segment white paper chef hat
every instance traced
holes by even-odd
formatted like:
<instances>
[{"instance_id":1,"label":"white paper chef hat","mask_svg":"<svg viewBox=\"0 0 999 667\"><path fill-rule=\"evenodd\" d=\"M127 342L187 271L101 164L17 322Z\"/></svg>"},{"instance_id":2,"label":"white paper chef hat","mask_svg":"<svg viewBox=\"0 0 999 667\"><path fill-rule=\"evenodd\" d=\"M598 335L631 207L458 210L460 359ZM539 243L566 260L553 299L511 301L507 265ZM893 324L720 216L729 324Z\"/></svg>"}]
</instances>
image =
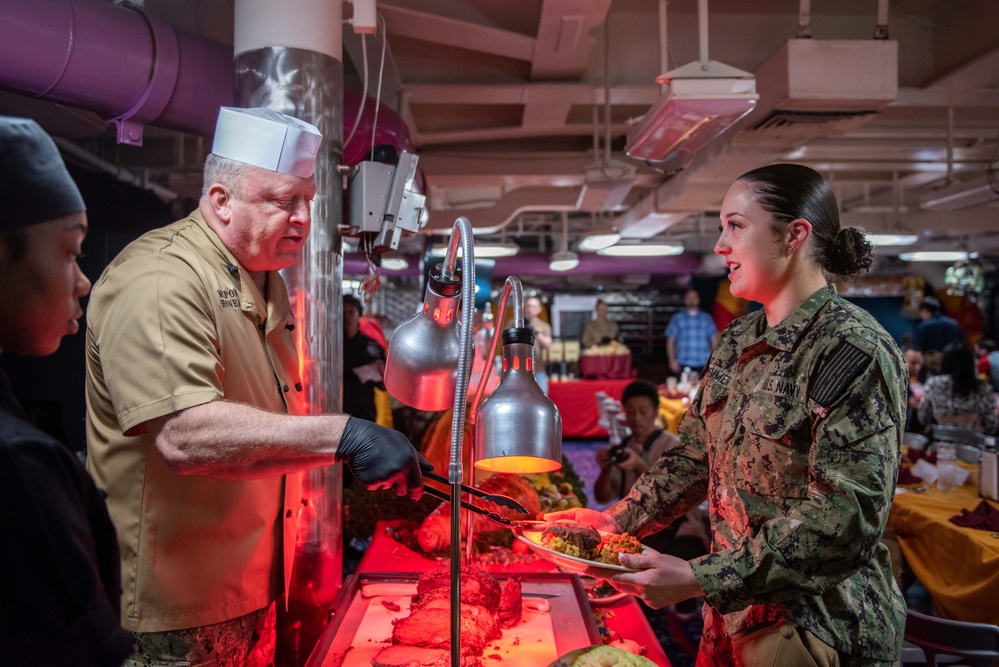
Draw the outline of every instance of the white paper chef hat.
<instances>
[{"instance_id":1,"label":"white paper chef hat","mask_svg":"<svg viewBox=\"0 0 999 667\"><path fill-rule=\"evenodd\" d=\"M267 108L245 108L222 107L218 117L212 151L213 154L274 171L305 178L314 174L315 160L322 137L318 129L311 124Z\"/></svg>"}]
</instances>

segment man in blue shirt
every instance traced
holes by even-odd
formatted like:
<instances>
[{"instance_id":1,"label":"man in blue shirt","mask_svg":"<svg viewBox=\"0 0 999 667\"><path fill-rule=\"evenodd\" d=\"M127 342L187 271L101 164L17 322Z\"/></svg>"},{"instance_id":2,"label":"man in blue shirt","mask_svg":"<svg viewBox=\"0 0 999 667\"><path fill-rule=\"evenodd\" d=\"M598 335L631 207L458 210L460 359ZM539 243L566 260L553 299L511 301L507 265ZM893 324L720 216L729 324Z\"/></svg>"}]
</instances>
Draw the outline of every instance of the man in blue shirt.
<instances>
[{"instance_id":1,"label":"man in blue shirt","mask_svg":"<svg viewBox=\"0 0 999 667\"><path fill-rule=\"evenodd\" d=\"M710 315L699 309L700 299L698 292L692 289L684 293L684 303L685 309L672 317L665 331L667 338L667 354L671 371L678 376L684 367L701 374L709 358L717 337L717 329Z\"/></svg>"}]
</instances>

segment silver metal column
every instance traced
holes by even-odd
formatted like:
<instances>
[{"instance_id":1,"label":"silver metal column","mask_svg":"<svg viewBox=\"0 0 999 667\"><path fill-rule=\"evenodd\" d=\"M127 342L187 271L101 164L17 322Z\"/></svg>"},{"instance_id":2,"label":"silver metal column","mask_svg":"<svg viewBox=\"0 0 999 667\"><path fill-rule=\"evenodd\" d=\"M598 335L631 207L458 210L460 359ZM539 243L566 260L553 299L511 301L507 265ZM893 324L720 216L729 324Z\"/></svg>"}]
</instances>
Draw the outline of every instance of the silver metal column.
<instances>
[{"instance_id":1,"label":"silver metal column","mask_svg":"<svg viewBox=\"0 0 999 667\"><path fill-rule=\"evenodd\" d=\"M235 102L240 107L264 106L313 123L325 136L316 163L317 195L312 208L312 230L299 263L282 272L289 289L292 304L301 332L299 338L307 414L340 412L342 403L342 241L336 229L342 218L342 183L338 170L342 158L343 84L341 3L317 0L296 3L292 12L286 4L263 0L235 0ZM329 610L342 582L342 467L338 465L306 471L303 481L303 510L300 520L287 611L280 605L278 615L278 664L287 667L303 665L328 621Z\"/></svg>"}]
</instances>

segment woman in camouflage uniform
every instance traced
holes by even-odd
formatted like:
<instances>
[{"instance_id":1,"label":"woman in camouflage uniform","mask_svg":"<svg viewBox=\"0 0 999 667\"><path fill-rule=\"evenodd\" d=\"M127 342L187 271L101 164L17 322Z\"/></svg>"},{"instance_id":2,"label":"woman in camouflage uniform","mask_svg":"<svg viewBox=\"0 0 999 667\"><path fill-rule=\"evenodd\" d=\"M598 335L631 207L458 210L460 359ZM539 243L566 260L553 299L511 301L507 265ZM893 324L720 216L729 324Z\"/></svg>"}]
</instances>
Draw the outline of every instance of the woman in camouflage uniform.
<instances>
[{"instance_id":1,"label":"woman in camouflage uniform","mask_svg":"<svg viewBox=\"0 0 999 667\"><path fill-rule=\"evenodd\" d=\"M659 530L707 498L712 531L711 553L688 562L666 555L622 556L622 563L640 571L613 575L613 585L658 607L703 595L705 625L697 665L785 665L789 666L892 665L898 660L905 615L904 601L892 578L889 554L879 540L885 527L897 475L905 413L905 365L895 342L869 314L838 296L828 276L854 276L869 267L874 256L860 229L840 227L836 201L826 180L806 166L780 164L749 171L732 184L722 204L720 236L714 251L725 258L733 295L762 303L763 308L732 322L720 336L696 397L680 425L681 446L668 451L636 482L628 496L601 513L583 509L560 514L605 530L643 535Z\"/></svg>"}]
</instances>

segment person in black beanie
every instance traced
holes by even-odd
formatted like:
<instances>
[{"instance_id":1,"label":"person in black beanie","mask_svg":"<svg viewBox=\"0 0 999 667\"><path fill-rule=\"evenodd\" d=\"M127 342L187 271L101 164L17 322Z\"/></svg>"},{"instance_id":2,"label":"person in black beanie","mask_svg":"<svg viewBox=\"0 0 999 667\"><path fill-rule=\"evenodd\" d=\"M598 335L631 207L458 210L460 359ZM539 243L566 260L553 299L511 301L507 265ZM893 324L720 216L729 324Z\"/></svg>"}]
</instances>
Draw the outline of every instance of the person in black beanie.
<instances>
[{"instance_id":1,"label":"person in black beanie","mask_svg":"<svg viewBox=\"0 0 999 667\"><path fill-rule=\"evenodd\" d=\"M0 372L0 544L0 662L17 666L119 666L132 649L131 635L120 626L120 569L116 537L101 493L74 454L62 444L29 424L5 376ZM87 230L86 207L51 138L32 120L0 116L0 352L42 356L54 353L64 336L79 332L80 302L91 286L77 262Z\"/></svg>"}]
</instances>

